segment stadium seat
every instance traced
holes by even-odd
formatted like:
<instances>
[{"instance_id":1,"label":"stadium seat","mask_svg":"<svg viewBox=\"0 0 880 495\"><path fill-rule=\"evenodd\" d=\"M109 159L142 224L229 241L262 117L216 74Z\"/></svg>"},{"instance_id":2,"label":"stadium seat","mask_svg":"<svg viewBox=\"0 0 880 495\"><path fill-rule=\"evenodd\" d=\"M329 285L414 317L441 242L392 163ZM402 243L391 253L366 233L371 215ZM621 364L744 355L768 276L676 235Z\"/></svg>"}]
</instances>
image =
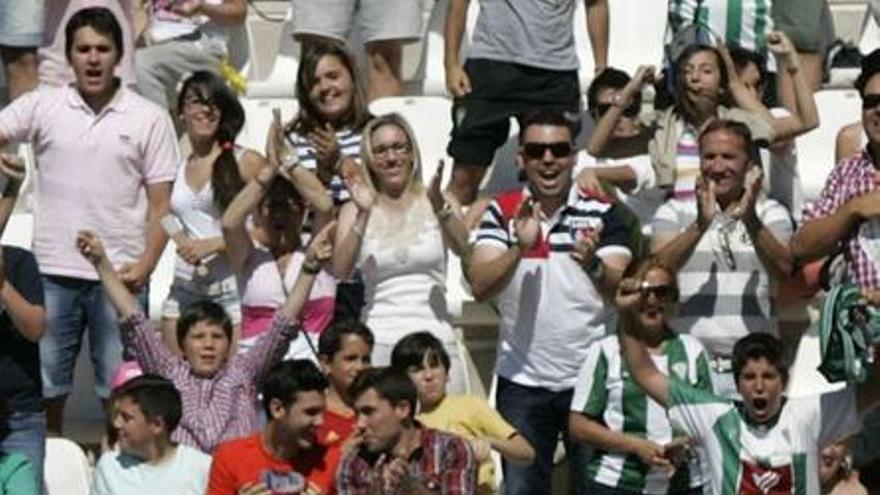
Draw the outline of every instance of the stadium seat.
<instances>
[{"instance_id":1,"label":"stadium seat","mask_svg":"<svg viewBox=\"0 0 880 495\"><path fill-rule=\"evenodd\" d=\"M92 471L85 453L76 443L64 438L48 438L46 442L46 453L44 471L45 495L88 495L91 483Z\"/></svg>"},{"instance_id":2,"label":"stadium seat","mask_svg":"<svg viewBox=\"0 0 880 495\"><path fill-rule=\"evenodd\" d=\"M294 82L296 75L300 56L299 44L293 38L292 6L289 6L287 12L278 42L278 50L271 70L268 76L262 79L254 80L252 66L243 68L243 72L248 78L246 96L250 98L294 98Z\"/></svg>"}]
</instances>

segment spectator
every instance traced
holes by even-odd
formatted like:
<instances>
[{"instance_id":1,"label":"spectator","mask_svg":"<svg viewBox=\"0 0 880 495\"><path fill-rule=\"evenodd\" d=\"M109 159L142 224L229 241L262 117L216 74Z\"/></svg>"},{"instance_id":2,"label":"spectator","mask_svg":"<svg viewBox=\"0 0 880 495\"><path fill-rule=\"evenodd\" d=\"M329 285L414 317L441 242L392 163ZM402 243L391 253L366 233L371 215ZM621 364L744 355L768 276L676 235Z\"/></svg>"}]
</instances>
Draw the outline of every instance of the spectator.
<instances>
[{"instance_id":1,"label":"spectator","mask_svg":"<svg viewBox=\"0 0 880 495\"><path fill-rule=\"evenodd\" d=\"M21 454L0 452L0 495L37 495L41 493L34 481L35 477L33 467L27 457Z\"/></svg>"},{"instance_id":2,"label":"spectator","mask_svg":"<svg viewBox=\"0 0 880 495\"><path fill-rule=\"evenodd\" d=\"M580 114L580 91L577 71L578 61L575 49L573 28L576 0L553 3L480 1L480 11L465 64L460 63L461 45L465 30L469 0L450 0L446 18L444 59L447 89L455 99L452 112L453 128L447 152L455 161L449 189L463 205L474 201L480 183L498 148L509 138L509 117L522 115L539 109ZM608 0L586 0L587 28L593 50L595 72L600 73L607 64L608 44Z\"/></svg>"},{"instance_id":3,"label":"spectator","mask_svg":"<svg viewBox=\"0 0 880 495\"><path fill-rule=\"evenodd\" d=\"M36 87L38 82L37 71L38 66L37 49L41 44L44 27L44 15L46 0L32 0L24 3L18 0L0 0L0 55L2 59L9 100L13 100Z\"/></svg>"},{"instance_id":4,"label":"spectator","mask_svg":"<svg viewBox=\"0 0 880 495\"><path fill-rule=\"evenodd\" d=\"M95 265L106 291L122 320L123 334L138 363L145 372L158 374L171 380L183 393L183 415L179 429L173 432L172 439L211 453L220 442L249 434L257 429L256 386L274 363L280 361L288 344L300 330L300 314L322 264L330 254L329 227L315 236L296 282L282 308L274 316L271 329L261 336L247 354L236 355L231 352L232 325L229 317L218 304L206 301L196 303L187 309L178 321L177 335L182 357L174 354L164 345L131 295L127 292L111 267L99 240L92 232L80 232L76 243L83 255Z\"/></svg>"},{"instance_id":5,"label":"spectator","mask_svg":"<svg viewBox=\"0 0 880 495\"><path fill-rule=\"evenodd\" d=\"M838 442L825 447L821 450L820 463L820 481L823 495L868 495L868 491L860 481L858 472L853 469L851 456L848 452L847 442Z\"/></svg>"},{"instance_id":6,"label":"spectator","mask_svg":"<svg viewBox=\"0 0 880 495\"><path fill-rule=\"evenodd\" d=\"M644 345L633 335L628 327L619 333L624 356L634 379L647 395L666 408L673 425L692 437L704 451L703 463L710 480L710 493L820 493L819 454L822 448L847 436L859 427L857 412L876 403L876 384L873 379L860 386L851 386L832 392L795 398L785 396L783 392L788 381L788 368L782 343L770 334L751 334L737 341L734 351L734 372L737 389L743 400L737 402L690 386L676 377L667 377L658 371ZM638 306L640 297L636 280L628 279L621 282L617 303L621 311Z\"/></svg>"},{"instance_id":7,"label":"spectator","mask_svg":"<svg viewBox=\"0 0 880 495\"><path fill-rule=\"evenodd\" d=\"M360 372L370 367L374 338L372 332L365 325L355 320L336 320L320 336L318 344L318 352L322 370L328 381L324 419L320 429L319 438L327 444L335 442L349 440L356 428L356 413L352 406L353 402L348 394L348 389Z\"/></svg>"},{"instance_id":8,"label":"spectator","mask_svg":"<svg viewBox=\"0 0 880 495\"><path fill-rule=\"evenodd\" d=\"M681 310L671 326L678 332L692 334L707 348L715 375L714 391L721 396L731 396L737 391L732 373L734 343L747 334L757 332L777 333L775 314L776 283L787 279L792 272L793 261L789 246L794 224L786 208L774 200L763 198L760 193L762 172L755 164L754 145L748 128L742 123L720 119L709 123L699 136L700 176L697 181L697 197L688 199L672 198L659 209L654 220L652 252L678 270L684 282L681 286Z\"/></svg>"},{"instance_id":9,"label":"spectator","mask_svg":"<svg viewBox=\"0 0 880 495\"><path fill-rule=\"evenodd\" d=\"M112 12L104 8L85 8L72 16L65 29L67 58L76 76L76 84L57 88L43 87L22 97L0 112L0 145L13 141L33 141L39 165L36 180L39 208L34 211L34 251L39 265L46 295L47 331L40 343L44 397L48 400L47 423L49 431L61 432L64 402L72 387L73 370L87 321L97 394L104 399L109 395L109 380L121 361L122 347L113 309L103 293L93 267L77 254L74 244L77 230L84 225L97 231L106 242L110 259L126 286L139 295L142 304L146 306L146 284L167 242L158 221L167 212L171 186L178 157L173 131L165 111L120 85L113 74L122 54L122 31Z\"/></svg>"},{"instance_id":10,"label":"spectator","mask_svg":"<svg viewBox=\"0 0 880 495\"><path fill-rule=\"evenodd\" d=\"M820 89L824 78L825 62L825 55L836 39L833 20L827 0L772 0L771 12L775 29L784 32L791 39L800 59L806 85L811 93ZM780 94L783 101L787 106L793 101L792 87L781 80Z\"/></svg>"},{"instance_id":11,"label":"spectator","mask_svg":"<svg viewBox=\"0 0 880 495\"><path fill-rule=\"evenodd\" d=\"M268 421L262 430L246 437L226 442L219 447L213 458L207 495L227 495L283 493L334 494L335 490L334 477L342 452L338 444L327 446L320 442L317 435L325 408L325 390L327 382L313 362L305 360L289 360L274 364L261 385L261 399Z\"/></svg>"},{"instance_id":12,"label":"spectator","mask_svg":"<svg viewBox=\"0 0 880 495\"><path fill-rule=\"evenodd\" d=\"M230 28L243 25L247 14L247 0L149 0L149 26L146 35L149 45L135 50L135 65L138 91L146 98L165 108L171 108L167 96L186 73L198 70L207 70L219 73L221 62L228 53L228 42Z\"/></svg>"},{"instance_id":13,"label":"spectator","mask_svg":"<svg viewBox=\"0 0 880 495\"><path fill-rule=\"evenodd\" d=\"M178 99L178 111L193 151L179 167L171 194L170 205L171 211L183 228L187 241L177 243L178 256L175 263L174 277L168 297L163 305L162 331L167 345L178 352L175 334L176 323L182 310L198 300L208 299L222 305L236 327L241 323L241 310L234 275L224 255L225 247L220 224L222 214L245 183L265 164L265 159L256 152L235 146L234 141L246 121L244 111L233 92L219 76L207 71L197 71L184 81Z\"/></svg>"},{"instance_id":14,"label":"spectator","mask_svg":"<svg viewBox=\"0 0 880 495\"><path fill-rule=\"evenodd\" d=\"M356 266L360 268L366 289L366 303L361 318L373 332L376 339L372 362L380 366L389 364L393 346L413 328L427 329L441 340L455 363L451 379L452 390L461 394L469 388L463 346L452 327L451 316L446 303L446 280L447 248L462 258L468 251L468 234L459 212L459 206L452 195L444 194L440 189L443 168L441 163L427 191L423 184L420 153L411 128L399 114L393 114L373 119L364 129L362 150L365 172L348 174L346 182L353 199L340 210L333 264L338 279L347 279Z\"/></svg>"},{"instance_id":15,"label":"spectator","mask_svg":"<svg viewBox=\"0 0 880 495\"><path fill-rule=\"evenodd\" d=\"M408 374L415 386L418 394L419 408L417 419L426 426L457 435L470 442L479 466L477 485L477 493L487 495L497 493L493 460L490 456L491 450L495 450L511 462L528 465L534 462L535 453L528 441L482 398L474 395L447 395L446 390L450 361L449 356L440 341L428 332L415 332L404 337L394 348L392 355L392 367Z\"/></svg>"},{"instance_id":16,"label":"spectator","mask_svg":"<svg viewBox=\"0 0 880 495\"><path fill-rule=\"evenodd\" d=\"M359 31L368 60L369 74L369 101L382 97L402 95L404 90L401 72L403 46L418 40L421 34L423 2L415 0L326 0L320 3L309 0L293 0L294 35L302 44L302 53L307 55L316 45L330 41L345 44L356 15L360 20Z\"/></svg>"},{"instance_id":17,"label":"spectator","mask_svg":"<svg viewBox=\"0 0 880 495\"><path fill-rule=\"evenodd\" d=\"M45 409L42 396L38 342L45 330L45 308L43 291L36 261L31 253L18 247L4 246L0 249L0 376L4 377L0 383L0 453L24 455L28 462L28 470L32 476L31 484L37 489L42 486L46 431ZM0 178L5 184L0 201L0 238L14 208L25 172L21 162L0 153ZM14 457L6 460L8 466L21 466L21 461ZM23 491L9 490L10 494L27 493ZM4 493L0 483L0 493Z\"/></svg>"},{"instance_id":18,"label":"spectator","mask_svg":"<svg viewBox=\"0 0 880 495\"><path fill-rule=\"evenodd\" d=\"M690 450L690 439L673 429L667 416L660 405L644 395L627 371L617 336L611 334L592 345L581 369L572 402L569 427L573 438L590 445L597 450L588 467L593 488L589 493L606 494L700 494L707 477L703 475L695 452ZM648 351L652 361L665 376L673 376L696 389L712 393L712 387L708 359L700 343L690 335L676 335L668 325L677 310L678 287L673 269L654 258L648 258L639 265L633 275L640 295L639 304L619 316Z\"/></svg>"},{"instance_id":19,"label":"spectator","mask_svg":"<svg viewBox=\"0 0 880 495\"><path fill-rule=\"evenodd\" d=\"M116 74L125 85L133 87L135 83L133 16L133 5L145 0L54 0L46 2L45 25L42 40L42 45L37 52L39 63L38 71L40 83L55 86L63 86L75 80L75 75L66 61L64 27L75 12L88 7L105 7L112 12L121 26L123 35L123 43L122 58L116 69Z\"/></svg>"},{"instance_id":20,"label":"spectator","mask_svg":"<svg viewBox=\"0 0 880 495\"><path fill-rule=\"evenodd\" d=\"M122 494L131 495L164 493L186 495L202 495L206 491L210 457L199 450L186 445L178 445L170 439L181 418L182 410L181 395L172 382L161 377L147 374L134 378L113 392L114 408L114 426L118 432L118 450L110 451L102 455L95 468L91 495L111 495Z\"/></svg>"},{"instance_id":21,"label":"spectator","mask_svg":"<svg viewBox=\"0 0 880 495\"><path fill-rule=\"evenodd\" d=\"M574 487L581 493L586 480L587 448L570 443L567 429L570 404L579 369L587 355L590 344L606 333L605 322L614 314L602 296L610 297L631 258L627 232L615 205L596 200L572 186L571 172L574 162L571 128L563 115L556 113L540 113L523 117L518 160L528 182L524 189L502 193L492 202L477 233L473 255L467 271L475 298L482 301L495 296L501 318L496 366L498 381L496 404L499 411L536 449L536 462L529 467L504 464L505 487L509 494L549 493L554 452L561 432L565 443Z\"/></svg>"},{"instance_id":22,"label":"spectator","mask_svg":"<svg viewBox=\"0 0 880 495\"><path fill-rule=\"evenodd\" d=\"M473 495L476 489L477 465L472 449L467 442L456 436L426 427L415 420L417 393L412 381L401 371L386 367L366 370L359 374L349 391L358 414L358 426L362 431L362 441L358 447L348 450L340 463L336 476L338 495L355 495L379 493L386 495L398 495L418 493L435 493Z\"/></svg>"},{"instance_id":23,"label":"spectator","mask_svg":"<svg viewBox=\"0 0 880 495\"><path fill-rule=\"evenodd\" d=\"M332 203L328 194L313 173L299 166L295 156L287 155L284 149L280 118L276 111L276 117L270 129L267 147L268 165L263 167L234 198L224 213L221 226L226 247L226 257L236 276L242 311L241 339L238 343L240 352L246 352L261 335L268 330L277 309L282 306L307 257L301 247L301 225L305 211L305 202L315 207L318 228L331 216ZM335 297L336 282L327 270L321 269L316 275L315 286L302 312L300 321L304 330L291 347L288 356L317 358L313 342L332 320ZM248 217L252 217L252 227L246 225Z\"/></svg>"}]
</instances>

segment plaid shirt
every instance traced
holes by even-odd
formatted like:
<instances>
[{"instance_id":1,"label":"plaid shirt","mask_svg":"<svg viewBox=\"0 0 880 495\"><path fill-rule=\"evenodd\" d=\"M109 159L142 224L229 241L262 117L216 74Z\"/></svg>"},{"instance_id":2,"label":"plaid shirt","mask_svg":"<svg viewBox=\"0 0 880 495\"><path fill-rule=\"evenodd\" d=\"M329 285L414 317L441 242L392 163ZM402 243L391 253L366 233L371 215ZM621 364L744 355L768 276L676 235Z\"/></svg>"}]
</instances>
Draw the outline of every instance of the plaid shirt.
<instances>
[{"instance_id":1,"label":"plaid shirt","mask_svg":"<svg viewBox=\"0 0 880 495\"><path fill-rule=\"evenodd\" d=\"M805 221L824 217L832 214L850 200L869 193L877 189L874 177L877 171L867 150L863 148L861 152L843 161L834 168L829 176L819 199L805 205L803 217ZM876 263L880 263L880 259L875 259L864 249L859 240L859 229L855 228L843 242L847 264L848 275L853 282L864 288L876 290L880 289L880 272Z\"/></svg>"},{"instance_id":2,"label":"plaid shirt","mask_svg":"<svg viewBox=\"0 0 880 495\"><path fill-rule=\"evenodd\" d=\"M194 376L188 362L171 352L141 311L121 321L122 334L129 349L144 372L158 374L172 381L181 394L183 414L180 423L171 435L174 441L197 448L210 454L221 442L247 436L259 430L257 403L257 385L270 367L282 359L290 341L297 333L299 326L277 312L270 331L264 333L245 355L230 355L226 364L211 379Z\"/></svg>"},{"instance_id":3,"label":"plaid shirt","mask_svg":"<svg viewBox=\"0 0 880 495\"><path fill-rule=\"evenodd\" d=\"M416 423L421 432L420 445L409 458L409 472L426 487L444 495L472 495L476 493L477 470L478 464L469 443L458 436L428 428ZM352 449L345 456L338 467L336 481L338 495L372 495L378 493L385 495L399 495L401 491L387 492L377 488L380 481L380 469L376 464L380 454L372 454L362 449Z\"/></svg>"}]
</instances>

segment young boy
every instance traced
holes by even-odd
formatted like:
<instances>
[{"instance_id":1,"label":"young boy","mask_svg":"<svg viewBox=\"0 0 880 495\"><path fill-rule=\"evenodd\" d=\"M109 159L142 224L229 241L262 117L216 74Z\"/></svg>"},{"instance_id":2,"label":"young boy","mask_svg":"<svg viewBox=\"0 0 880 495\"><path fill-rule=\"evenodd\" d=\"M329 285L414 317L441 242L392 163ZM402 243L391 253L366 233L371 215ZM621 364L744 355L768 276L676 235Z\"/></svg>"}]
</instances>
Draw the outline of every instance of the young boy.
<instances>
[{"instance_id":1,"label":"young boy","mask_svg":"<svg viewBox=\"0 0 880 495\"><path fill-rule=\"evenodd\" d=\"M173 435L173 440L196 447L205 452L211 453L221 441L245 436L259 430L257 411L257 385L272 365L282 360L289 343L299 332L298 316L307 299L316 275L333 252L329 240L334 223L332 222L314 237L308 249L303 267L283 307L276 313L271 330L265 333L249 351L242 355L230 355L232 325L229 317L220 306L208 302L198 303L187 309L178 321L177 332L183 356L176 356L163 342L160 336L152 327L135 299L119 279L96 234L85 231L79 233L77 244L82 254L94 264L107 294L122 319L123 337L138 363L145 372L158 374L171 380L183 395L183 415L180 427Z\"/></svg>"},{"instance_id":2,"label":"young boy","mask_svg":"<svg viewBox=\"0 0 880 495\"><path fill-rule=\"evenodd\" d=\"M329 383L326 395L326 407L322 424L319 430L319 439L328 444L347 440L356 428L356 413L352 407L347 390L361 371L370 367L374 339L371 331L361 322L351 319L336 320L321 334L318 344L318 353L322 370Z\"/></svg>"},{"instance_id":3,"label":"young boy","mask_svg":"<svg viewBox=\"0 0 880 495\"><path fill-rule=\"evenodd\" d=\"M423 331L410 334L399 341L392 351L392 367L408 374L416 387L420 407L417 419L428 427L456 434L470 441L479 465L477 493L491 494L496 492L494 469L489 449L495 449L510 462L529 464L533 461L535 454L529 442L521 435L496 411L482 398L470 395L446 395L450 359L441 342L431 334Z\"/></svg>"},{"instance_id":4,"label":"young boy","mask_svg":"<svg viewBox=\"0 0 880 495\"><path fill-rule=\"evenodd\" d=\"M170 381L156 375L142 375L127 382L113 393L114 409L113 424L118 433L118 449L105 453L98 462L93 479L92 495L126 494L131 495L164 493L186 495L200 495L205 492L211 457L194 448L172 442L171 435L180 421L182 409L180 394Z\"/></svg>"}]
</instances>

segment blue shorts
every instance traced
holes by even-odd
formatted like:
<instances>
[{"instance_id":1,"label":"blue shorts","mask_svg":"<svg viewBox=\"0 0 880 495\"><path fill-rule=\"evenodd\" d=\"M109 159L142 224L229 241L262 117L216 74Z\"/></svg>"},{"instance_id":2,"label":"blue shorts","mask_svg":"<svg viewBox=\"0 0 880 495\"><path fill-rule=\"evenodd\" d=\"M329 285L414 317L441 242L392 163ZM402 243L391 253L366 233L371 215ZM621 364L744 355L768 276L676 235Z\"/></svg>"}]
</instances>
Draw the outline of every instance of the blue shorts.
<instances>
[{"instance_id":1,"label":"blue shorts","mask_svg":"<svg viewBox=\"0 0 880 495\"><path fill-rule=\"evenodd\" d=\"M0 0L0 45L18 47L40 47L43 42L45 0Z\"/></svg>"},{"instance_id":2,"label":"blue shorts","mask_svg":"<svg viewBox=\"0 0 880 495\"><path fill-rule=\"evenodd\" d=\"M48 399L69 395L73 389L73 374L83 337L87 330L92 365L95 373L95 390L98 396L104 398L108 397L111 389L110 384L114 373L123 360L123 346L121 340L117 314L113 306L105 296L100 282L68 277L43 275L46 315L46 331L39 343L44 397ZM136 295L143 308L147 307L148 288L144 288Z\"/></svg>"}]
</instances>

